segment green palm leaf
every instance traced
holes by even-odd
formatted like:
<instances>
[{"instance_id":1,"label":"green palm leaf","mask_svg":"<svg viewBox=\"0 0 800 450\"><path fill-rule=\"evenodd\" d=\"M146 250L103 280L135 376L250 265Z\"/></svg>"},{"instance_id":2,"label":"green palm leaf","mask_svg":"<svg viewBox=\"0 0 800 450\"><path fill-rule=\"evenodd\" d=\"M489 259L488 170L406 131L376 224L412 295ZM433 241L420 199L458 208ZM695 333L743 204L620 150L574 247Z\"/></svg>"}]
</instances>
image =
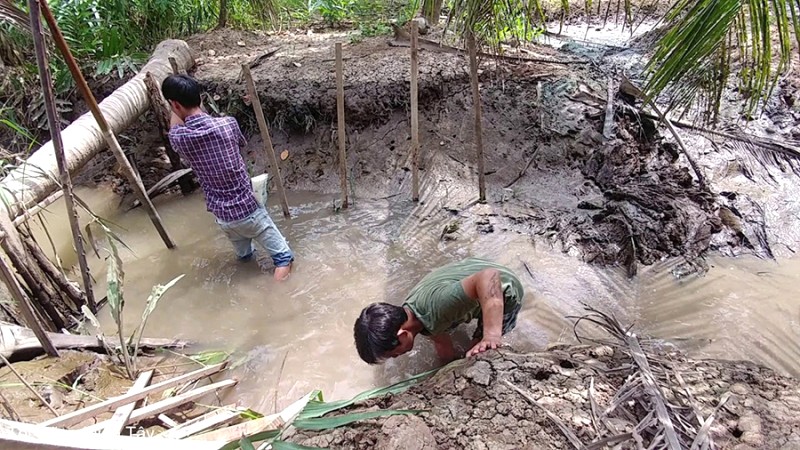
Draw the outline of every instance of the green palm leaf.
<instances>
[{"instance_id":1,"label":"green palm leaf","mask_svg":"<svg viewBox=\"0 0 800 450\"><path fill-rule=\"evenodd\" d=\"M276 440L271 443L272 450L324 450L318 447L311 447L284 441L280 440Z\"/></svg>"},{"instance_id":2,"label":"green palm leaf","mask_svg":"<svg viewBox=\"0 0 800 450\"><path fill-rule=\"evenodd\" d=\"M715 113L719 109L721 96L731 72L731 53L738 52L742 66L739 75L743 90L750 97L747 106L750 113L770 97L778 77L786 71L791 51L791 30L795 31L795 37L800 43L800 25L793 0L762 0L679 0L667 16L670 23L669 30L657 44L656 51L647 66L648 81L644 89L652 99L666 93L672 108L686 108L699 99L703 109ZM777 36L777 46L772 37L774 32Z\"/></svg>"}]
</instances>

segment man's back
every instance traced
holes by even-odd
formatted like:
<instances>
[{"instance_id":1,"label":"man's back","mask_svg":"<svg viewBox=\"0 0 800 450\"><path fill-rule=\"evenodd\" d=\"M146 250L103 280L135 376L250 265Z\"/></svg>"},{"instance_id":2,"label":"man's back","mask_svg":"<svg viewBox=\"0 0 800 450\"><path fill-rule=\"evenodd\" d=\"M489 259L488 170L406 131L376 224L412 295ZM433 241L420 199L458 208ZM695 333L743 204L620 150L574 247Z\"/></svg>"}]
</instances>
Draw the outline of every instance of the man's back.
<instances>
[{"instance_id":1,"label":"man's back","mask_svg":"<svg viewBox=\"0 0 800 450\"><path fill-rule=\"evenodd\" d=\"M206 114L196 114L186 118L185 125L172 127L169 134L171 144L180 155L192 168L199 180L206 197L207 209L224 222L238 221L251 215L258 207L252 188L250 178L239 150L246 142L235 120L230 117L214 118Z\"/></svg>"},{"instance_id":2,"label":"man's back","mask_svg":"<svg viewBox=\"0 0 800 450\"><path fill-rule=\"evenodd\" d=\"M510 289L517 298L522 298L523 290L521 283L514 273L504 266L485 260L477 258L467 258L442 267L432 272L422 279L409 293L404 304L409 307L423 324L426 329L424 334L439 334L451 327L460 323L468 322L480 315L481 311L479 303L465 294L461 280L484 269L497 269L500 273L501 285L504 292Z\"/></svg>"}]
</instances>

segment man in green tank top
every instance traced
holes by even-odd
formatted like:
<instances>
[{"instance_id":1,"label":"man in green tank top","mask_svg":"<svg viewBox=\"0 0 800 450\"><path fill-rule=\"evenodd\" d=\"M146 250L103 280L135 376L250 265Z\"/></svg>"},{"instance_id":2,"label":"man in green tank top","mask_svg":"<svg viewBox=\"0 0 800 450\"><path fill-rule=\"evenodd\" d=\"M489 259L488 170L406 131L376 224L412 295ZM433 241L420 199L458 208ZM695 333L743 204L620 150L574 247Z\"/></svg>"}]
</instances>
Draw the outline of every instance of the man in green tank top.
<instances>
[{"instance_id":1,"label":"man in green tank top","mask_svg":"<svg viewBox=\"0 0 800 450\"><path fill-rule=\"evenodd\" d=\"M471 346L466 357L500 347L502 335L514 329L524 294L521 282L512 271L501 265L478 258L469 258L444 266L427 275L411 290L401 307L385 303L374 303L363 309L354 326L354 338L359 355L366 363L375 364L387 358L396 357L411 350L417 333L432 339L438 355L444 362L453 361L456 355L449 332L462 323L467 323L477 318L478 322Z\"/></svg>"}]
</instances>

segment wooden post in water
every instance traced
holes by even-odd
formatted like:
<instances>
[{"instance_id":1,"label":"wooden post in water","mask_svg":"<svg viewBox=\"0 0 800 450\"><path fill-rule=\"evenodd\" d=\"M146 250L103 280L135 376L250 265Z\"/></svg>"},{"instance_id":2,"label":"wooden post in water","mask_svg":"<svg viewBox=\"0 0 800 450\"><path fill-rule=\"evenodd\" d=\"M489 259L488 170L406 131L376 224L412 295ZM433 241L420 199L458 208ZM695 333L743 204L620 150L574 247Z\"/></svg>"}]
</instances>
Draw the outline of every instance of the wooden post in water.
<instances>
[{"instance_id":1,"label":"wooden post in water","mask_svg":"<svg viewBox=\"0 0 800 450\"><path fill-rule=\"evenodd\" d=\"M160 136L165 147L165 151L170 161L171 167L174 172L184 168L179 155L175 151L172 147L168 136L170 125L170 109L165 103L157 82L151 73L147 72L144 79L153 113L156 118ZM190 175L188 174L181 177L178 181L182 194L186 195L190 193L194 190L194 184Z\"/></svg>"},{"instance_id":2,"label":"wooden post in water","mask_svg":"<svg viewBox=\"0 0 800 450\"><path fill-rule=\"evenodd\" d=\"M252 76L249 66L249 62L242 65L242 70L246 84L249 97L254 110L264 146L265 151L272 167L272 176L275 181L277 191L285 218L290 218L291 216L280 170L278 159L273 146L266 121L257 91Z\"/></svg>"},{"instance_id":3,"label":"wooden post in water","mask_svg":"<svg viewBox=\"0 0 800 450\"><path fill-rule=\"evenodd\" d=\"M66 165L66 161L63 144L61 137L61 128L56 107L55 99L40 18L39 0L28 0L31 29L45 108L49 128L60 177L61 186L63 190L68 219L82 277L85 296L75 306L79 309L85 303L92 312L96 312L97 308L92 287L92 280L86 258L84 243L76 210L71 177Z\"/></svg>"},{"instance_id":4,"label":"wooden post in water","mask_svg":"<svg viewBox=\"0 0 800 450\"><path fill-rule=\"evenodd\" d=\"M474 135L477 157L479 188L479 203L486 203L485 167L482 137L481 112L481 98L479 88L477 53L474 32L470 30L466 36L470 63L470 74L472 89L474 116Z\"/></svg>"},{"instance_id":5,"label":"wooden post in water","mask_svg":"<svg viewBox=\"0 0 800 450\"><path fill-rule=\"evenodd\" d=\"M25 295L12 272L4 260L0 256L0 276L7 287L12 297L18 304L28 327L33 331L46 353L51 356L58 357L59 353L51 341L43 325L38 319L36 312L29 298ZM5 243L6 235L0 230L0 242Z\"/></svg>"},{"instance_id":6,"label":"wooden post in water","mask_svg":"<svg viewBox=\"0 0 800 450\"><path fill-rule=\"evenodd\" d=\"M419 188L419 155L420 151L419 136L418 107L418 23L412 19L411 24L411 72L410 77L411 89L411 133L412 147L411 151L412 167L412 201L418 202L420 197Z\"/></svg>"},{"instance_id":7,"label":"wooden post in water","mask_svg":"<svg viewBox=\"0 0 800 450\"><path fill-rule=\"evenodd\" d=\"M348 208L347 162L346 153L345 109L344 108L344 87L342 49L342 44L337 42L335 45L335 55L337 94L337 116L338 120L337 133L339 149L340 175L340 181L342 193L342 209Z\"/></svg>"},{"instance_id":8,"label":"wooden post in water","mask_svg":"<svg viewBox=\"0 0 800 450\"><path fill-rule=\"evenodd\" d=\"M111 150L141 204L144 205L156 229L167 248L172 249L175 245L164 227L159 215L147 194L141 179L137 175L121 148L119 143L111 130L96 101L77 63L74 58L64 37L48 5L47 0L39 0L41 7L41 11L50 29L55 43L63 57L75 81L77 86L97 123L107 144Z\"/></svg>"}]
</instances>

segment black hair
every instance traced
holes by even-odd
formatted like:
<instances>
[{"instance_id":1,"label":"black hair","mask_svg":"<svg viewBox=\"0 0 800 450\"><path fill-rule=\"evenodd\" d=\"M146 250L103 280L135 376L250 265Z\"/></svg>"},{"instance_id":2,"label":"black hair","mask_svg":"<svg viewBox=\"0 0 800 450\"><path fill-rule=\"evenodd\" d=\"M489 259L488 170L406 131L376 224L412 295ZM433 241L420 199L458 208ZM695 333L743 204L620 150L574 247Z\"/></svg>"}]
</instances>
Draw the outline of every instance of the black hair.
<instances>
[{"instance_id":1,"label":"black hair","mask_svg":"<svg viewBox=\"0 0 800 450\"><path fill-rule=\"evenodd\" d=\"M374 303L363 309L354 326L354 334L355 342L360 358L369 364L376 364L387 353L399 345L397 334L403 324L407 319L407 315L403 307L384 303Z\"/></svg>"},{"instance_id":2,"label":"black hair","mask_svg":"<svg viewBox=\"0 0 800 450\"><path fill-rule=\"evenodd\" d=\"M199 107L201 103L201 86L196 80L189 76L181 74L182 75L171 75L165 78L161 87L162 93L165 99L175 101L187 108Z\"/></svg>"}]
</instances>

